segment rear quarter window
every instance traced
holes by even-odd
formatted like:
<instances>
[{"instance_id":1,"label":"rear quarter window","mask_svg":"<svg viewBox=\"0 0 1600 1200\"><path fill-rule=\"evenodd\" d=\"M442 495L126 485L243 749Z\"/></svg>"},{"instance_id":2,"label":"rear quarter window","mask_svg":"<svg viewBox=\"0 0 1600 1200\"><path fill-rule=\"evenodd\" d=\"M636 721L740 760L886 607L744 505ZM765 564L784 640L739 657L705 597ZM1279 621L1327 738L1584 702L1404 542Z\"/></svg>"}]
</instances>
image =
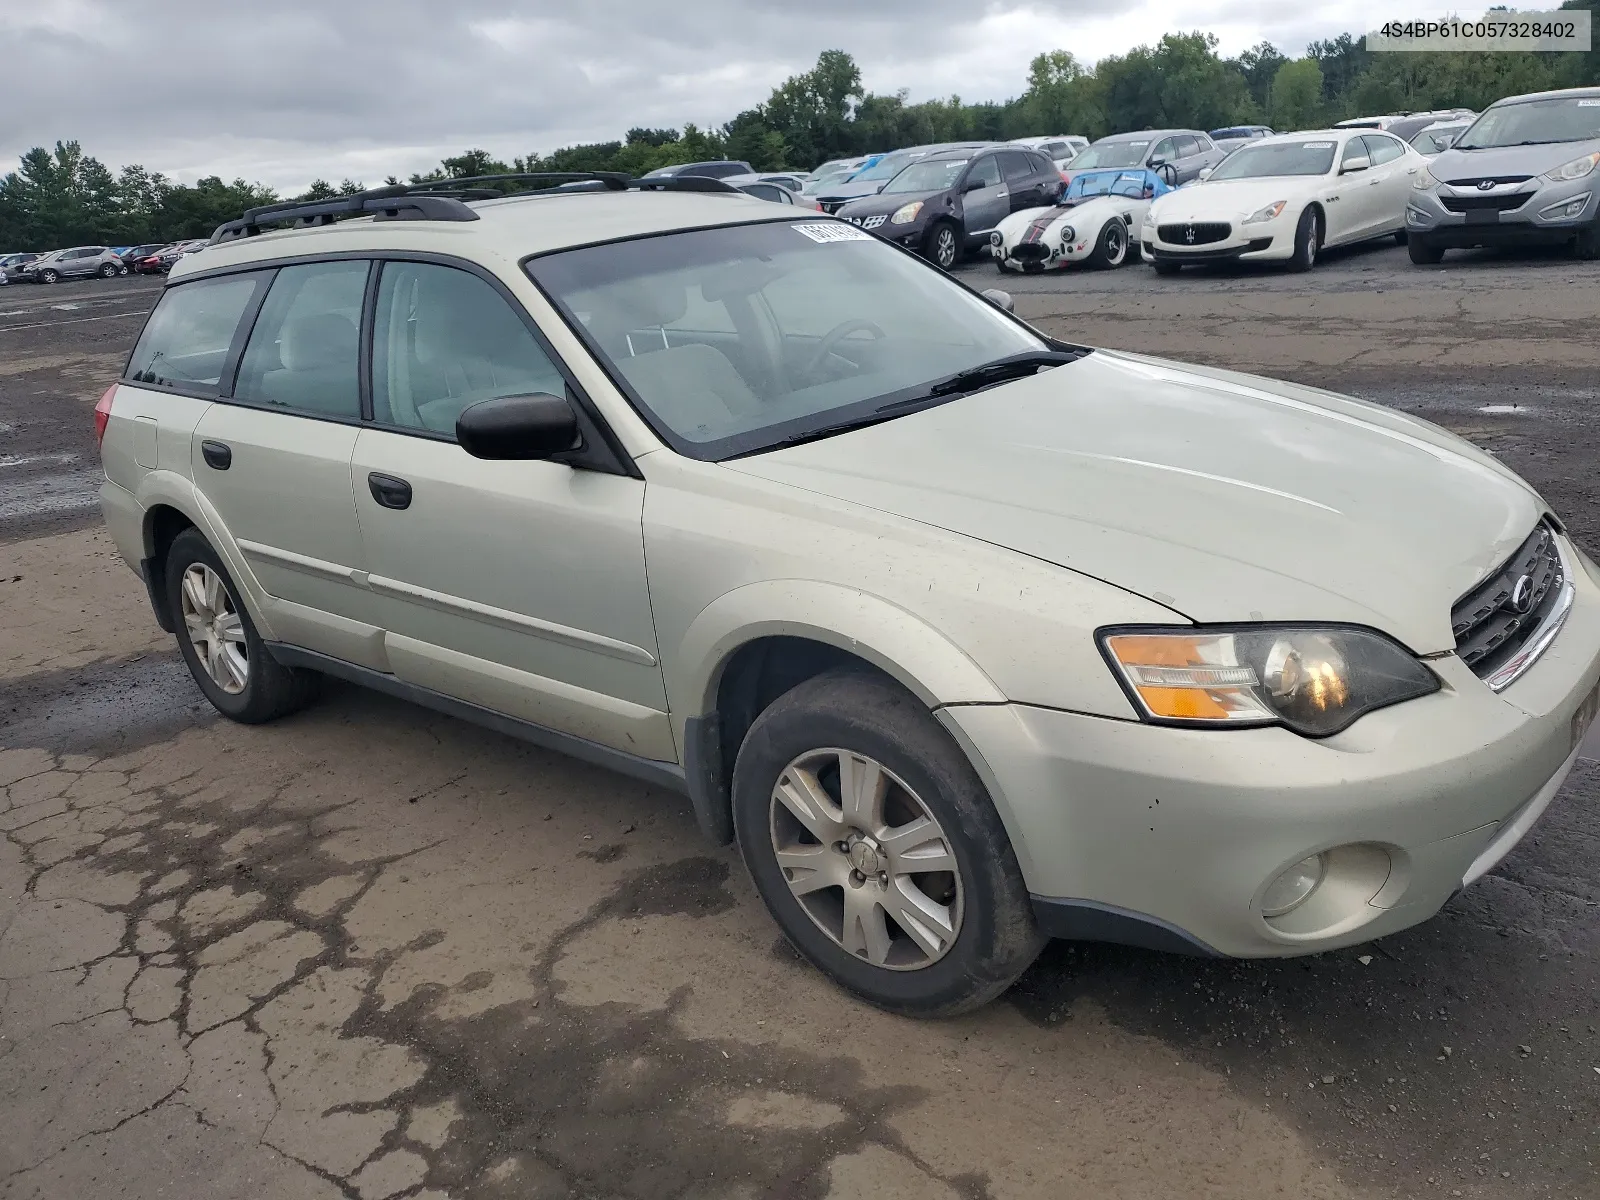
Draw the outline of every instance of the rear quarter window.
<instances>
[{"instance_id":1,"label":"rear quarter window","mask_svg":"<svg viewBox=\"0 0 1600 1200\"><path fill-rule=\"evenodd\" d=\"M125 377L130 383L215 391L242 315L252 302L267 273L251 273L196 281L167 288L152 312L130 358Z\"/></svg>"}]
</instances>

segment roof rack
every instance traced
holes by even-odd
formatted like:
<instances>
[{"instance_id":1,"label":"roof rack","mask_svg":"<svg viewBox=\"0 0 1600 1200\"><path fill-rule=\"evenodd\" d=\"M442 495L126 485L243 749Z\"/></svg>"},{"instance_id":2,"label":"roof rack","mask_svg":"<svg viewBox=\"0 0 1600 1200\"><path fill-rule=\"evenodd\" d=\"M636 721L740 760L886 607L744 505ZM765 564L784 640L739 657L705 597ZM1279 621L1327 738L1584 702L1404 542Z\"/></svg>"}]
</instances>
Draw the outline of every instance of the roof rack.
<instances>
[{"instance_id":1,"label":"roof rack","mask_svg":"<svg viewBox=\"0 0 1600 1200\"><path fill-rule=\"evenodd\" d=\"M432 180L384 187L318 201L289 201L249 208L238 218L218 226L209 240L213 244L261 234L264 227L279 225L310 227L334 224L341 217L369 215L375 220L475 221L481 218L465 201L503 198L511 195L546 194L560 189L562 183L599 183L606 191L639 190L741 194L737 188L716 178L694 176L636 179L620 172L521 172ZM539 182L551 186L514 192L480 185Z\"/></svg>"}]
</instances>

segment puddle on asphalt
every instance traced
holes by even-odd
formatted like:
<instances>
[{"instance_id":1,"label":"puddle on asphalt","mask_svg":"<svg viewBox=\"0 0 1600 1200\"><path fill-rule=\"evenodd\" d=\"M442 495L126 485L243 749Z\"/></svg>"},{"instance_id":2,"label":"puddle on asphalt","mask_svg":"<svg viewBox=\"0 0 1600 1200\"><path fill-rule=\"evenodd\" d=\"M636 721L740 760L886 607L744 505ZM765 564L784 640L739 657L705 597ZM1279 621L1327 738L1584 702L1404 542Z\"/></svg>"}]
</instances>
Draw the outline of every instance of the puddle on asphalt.
<instances>
[{"instance_id":1,"label":"puddle on asphalt","mask_svg":"<svg viewBox=\"0 0 1600 1200\"><path fill-rule=\"evenodd\" d=\"M121 663L95 663L82 667L36 675L0 685L0 747L51 746L59 752L122 751L138 748L215 719L215 715L176 650Z\"/></svg>"}]
</instances>

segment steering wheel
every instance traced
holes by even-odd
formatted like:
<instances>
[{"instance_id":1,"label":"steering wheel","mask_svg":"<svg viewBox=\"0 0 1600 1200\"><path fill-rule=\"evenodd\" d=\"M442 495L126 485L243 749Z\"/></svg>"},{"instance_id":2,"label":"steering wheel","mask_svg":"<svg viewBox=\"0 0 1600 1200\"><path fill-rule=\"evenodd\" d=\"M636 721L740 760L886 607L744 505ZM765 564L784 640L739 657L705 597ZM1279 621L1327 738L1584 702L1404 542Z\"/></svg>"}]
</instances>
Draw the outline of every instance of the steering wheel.
<instances>
[{"instance_id":1,"label":"steering wheel","mask_svg":"<svg viewBox=\"0 0 1600 1200\"><path fill-rule=\"evenodd\" d=\"M839 323L825 334L813 355L804 366L803 373L806 377L814 377L825 361L833 352L837 344L852 333L865 331L872 333L874 341L883 339L887 336L880 326L866 319L852 318Z\"/></svg>"}]
</instances>

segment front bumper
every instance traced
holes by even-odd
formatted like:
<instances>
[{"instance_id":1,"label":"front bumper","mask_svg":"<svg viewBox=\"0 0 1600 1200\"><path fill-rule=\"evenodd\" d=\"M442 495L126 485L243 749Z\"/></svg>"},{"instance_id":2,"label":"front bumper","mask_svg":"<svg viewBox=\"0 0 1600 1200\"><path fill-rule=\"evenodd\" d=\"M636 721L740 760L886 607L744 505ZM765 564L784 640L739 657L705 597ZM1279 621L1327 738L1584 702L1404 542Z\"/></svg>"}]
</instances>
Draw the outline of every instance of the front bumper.
<instances>
[{"instance_id":1,"label":"front bumper","mask_svg":"<svg viewBox=\"0 0 1600 1200\"><path fill-rule=\"evenodd\" d=\"M1278 728L1221 732L1170 728L1026 706L952 706L939 711L943 721L971 756L1000 807L1046 932L1242 957L1291 956L1369 940L1421 922L1510 851L1561 787L1582 737L1575 718L1600 681L1600 590L1593 567L1567 544L1577 592L1572 613L1545 655L1506 691L1496 695L1454 656L1431 661L1445 687L1431 696L1370 714L1336 737L1314 742ZM1265 917L1261 897L1280 872L1319 852L1329 852L1327 877L1307 902L1282 918Z\"/></svg>"},{"instance_id":2,"label":"front bumper","mask_svg":"<svg viewBox=\"0 0 1600 1200\"><path fill-rule=\"evenodd\" d=\"M1580 179L1561 183L1546 183L1530 192L1528 183L1509 185L1480 194L1476 189L1452 188L1447 184L1411 191L1406 210L1406 233L1436 247L1454 248L1561 244L1600 220L1600 171ZM1452 211L1467 205L1508 204L1520 200L1515 208ZM1564 210L1580 201L1584 203L1574 216Z\"/></svg>"}]
</instances>

